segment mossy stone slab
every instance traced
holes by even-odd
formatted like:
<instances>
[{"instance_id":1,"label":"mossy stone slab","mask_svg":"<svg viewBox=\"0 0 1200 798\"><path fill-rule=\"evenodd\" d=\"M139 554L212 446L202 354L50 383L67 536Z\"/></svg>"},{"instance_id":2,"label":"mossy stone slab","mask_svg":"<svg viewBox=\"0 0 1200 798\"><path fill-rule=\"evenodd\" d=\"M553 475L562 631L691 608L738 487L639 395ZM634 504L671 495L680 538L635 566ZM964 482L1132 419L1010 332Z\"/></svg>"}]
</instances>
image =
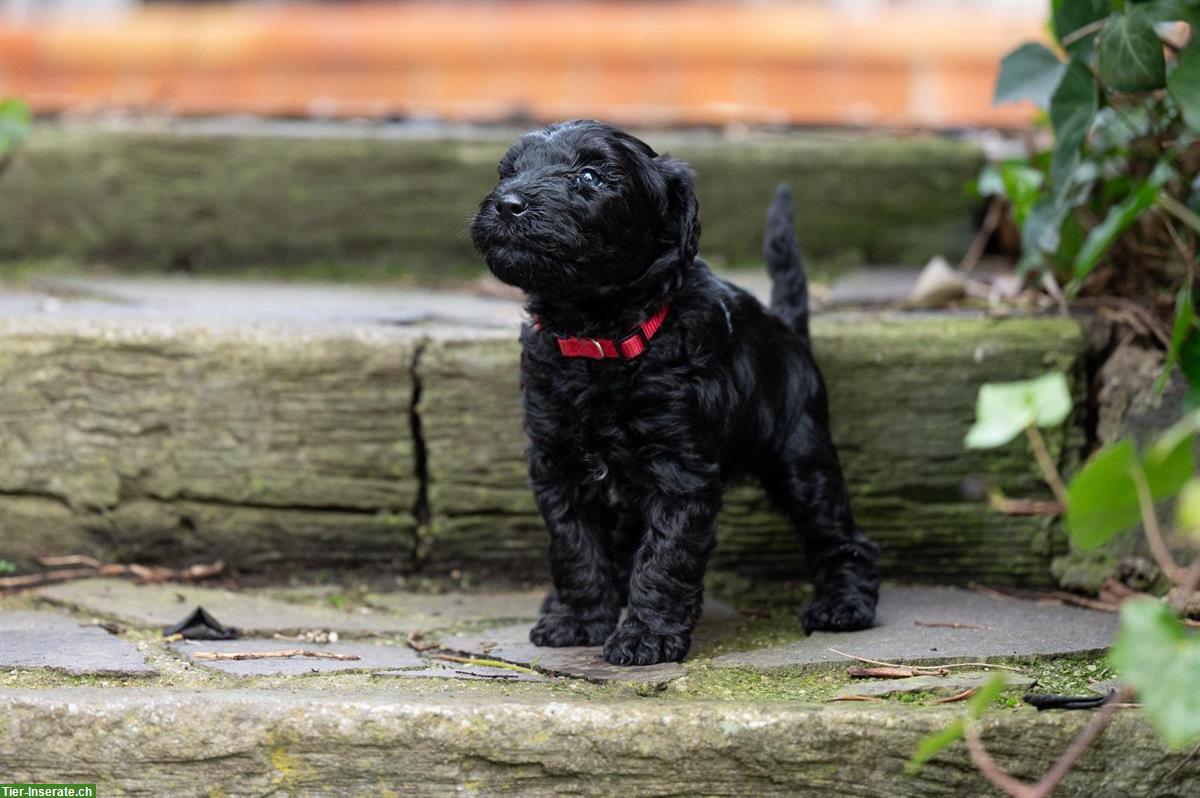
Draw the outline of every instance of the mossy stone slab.
<instances>
[{"instance_id":1,"label":"mossy stone slab","mask_svg":"<svg viewBox=\"0 0 1200 798\"><path fill-rule=\"evenodd\" d=\"M403 635L414 629L428 626L433 617L421 614L399 614L383 611L339 610L323 604L302 604L282 600L250 591L238 591L173 584L138 585L119 579L93 579L60 584L38 589L37 596L55 603L112 618L140 627L165 627L179 622L198 606L202 606L223 625L235 627L243 634L293 633L311 630L335 631L344 635Z\"/></svg>"},{"instance_id":2,"label":"mossy stone slab","mask_svg":"<svg viewBox=\"0 0 1200 798\"><path fill-rule=\"evenodd\" d=\"M202 690L70 688L0 689L0 712L6 733L0 735L0 756L9 782L97 782L103 794L372 794L390 790L403 796L510 793L531 796L691 795L832 796L888 796L892 798L948 798L988 794L989 788L960 743L949 747L910 778L902 770L922 739L962 716L962 706L915 708L892 702L810 704L798 702L686 701L646 696L600 699L532 686L463 682L491 689L406 691L402 679L375 690L206 689ZM1134 798L1184 798L1200 791L1200 760L1187 751L1169 752L1139 711L1121 711L1058 787L1055 795L1070 798L1116 795ZM1038 713L1023 709L990 712L981 723L981 734L993 756L1018 779L1036 781L1093 717L1087 712Z\"/></svg>"},{"instance_id":3,"label":"mossy stone slab","mask_svg":"<svg viewBox=\"0 0 1200 798\"><path fill-rule=\"evenodd\" d=\"M859 522L881 546L884 573L899 580L964 584L972 579L997 584L1044 585L1054 581L1048 566L1055 555L1066 551L1065 537L1048 518L1002 515L964 493L964 480L980 475L1012 497L1050 498L1031 453L1023 439L996 451L968 451L961 441L973 420L977 388L985 382L1022 379L1051 370L1066 371L1081 407L1086 388L1081 369L1083 345L1080 327L1072 320L1052 318L993 320L979 317L839 314L814 319L814 345L828 384L833 428ZM545 578L547 536L527 485L526 440L521 425L517 343L504 340L437 340L424 347L417 369L423 386L418 403L427 458L430 524L421 544L426 560L440 569L469 564L501 573L525 573ZM755 486L733 485L727 492L712 565L751 578L803 578L805 569L800 538ZM1083 441L1082 414L1074 414L1067 424L1046 434L1053 457L1066 468L1076 460Z\"/></svg>"},{"instance_id":4,"label":"mossy stone slab","mask_svg":"<svg viewBox=\"0 0 1200 798\"><path fill-rule=\"evenodd\" d=\"M182 641L172 644L171 649L192 661L195 665L213 669L238 677L265 676L293 676L354 670L382 670L420 666L424 664L416 652L402 644L338 643L305 643L267 639L247 638L227 641ZM198 653L236 654L281 652L293 650L354 657L358 659L332 659L304 656L283 658L235 659L210 659L198 657Z\"/></svg>"},{"instance_id":5,"label":"mossy stone slab","mask_svg":"<svg viewBox=\"0 0 1200 798\"><path fill-rule=\"evenodd\" d=\"M720 656L712 663L718 667L744 667L762 669L855 663L854 657L911 664L1094 653L1107 649L1115 639L1118 623L1117 614L1015 599L999 599L960 589L944 587L886 587L881 593L875 627L866 630L840 633L816 632L805 639L775 647Z\"/></svg>"},{"instance_id":6,"label":"mossy stone slab","mask_svg":"<svg viewBox=\"0 0 1200 798\"><path fill-rule=\"evenodd\" d=\"M413 336L386 326L343 327L172 321L146 314L135 320L29 316L0 319L0 528L5 531L0 556L25 565L39 555L82 553L100 557L181 564L222 559L237 567L267 568L274 564L376 562L403 568L413 566L418 488L411 424Z\"/></svg>"},{"instance_id":7,"label":"mossy stone slab","mask_svg":"<svg viewBox=\"0 0 1200 798\"><path fill-rule=\"evenodd\" d=\"M0 195L14 198L0 218L0 259L59 258L100 262L129 271L239 274L253 268L281 275L351 278L472 276L483 271L464 226L495 181L495 165L517 131L450 139L348 135L333 137L195 134L146 129L121 132L85 125L36 127L0 178ZM701 251L716 264L761 264L761 237L767 203L781 180L793 186L802 241L814 264L827 270L865 263L921 265L936 253L957 260L972 239L979 200L963 191L985 162L982 150L973 143L929 136L802 134L746 137L741 140L653 131L643 134L652 145L694 165L704 227Z\"/></svg>"},{"instance_id":8,"label":"mossy stone slab","mask_svg":"<svg viewBox=\"0 0 1200 798\"><path fill-rule=\"evenodd\" d=\"M52 613L0 609L0 669L44 668L76 675L150 676L157 672L147 664L145 656L130 642L116 637L100 627Z\"/></svg>"}]
</instances>

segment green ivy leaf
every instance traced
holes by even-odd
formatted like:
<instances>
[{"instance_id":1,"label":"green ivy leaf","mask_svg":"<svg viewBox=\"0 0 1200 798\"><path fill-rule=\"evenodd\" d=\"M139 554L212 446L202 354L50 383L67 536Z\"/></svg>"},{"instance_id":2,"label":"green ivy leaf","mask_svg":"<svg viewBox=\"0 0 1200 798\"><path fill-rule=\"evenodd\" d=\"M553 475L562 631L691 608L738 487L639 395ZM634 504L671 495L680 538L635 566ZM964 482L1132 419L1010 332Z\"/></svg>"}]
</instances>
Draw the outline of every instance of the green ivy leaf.
<instances>
[{"instance_id":1,"label":"green ivy leaf","mask_svg":"<svg viewBox=\"0 0 1200 798\"><path fill-rule=\"evenodd\" d=\"M1052 255L1052 260L1056 267L1058 272L1069 273L1078 254L1085 242L1088 231L1083 226L1077 214L1068 214L1065 219L1060 230L1060 242L1058 250Z\"/></svg>"},{"instance_id":2,"label":"green ivy leaf","mask_svg":"<svg viewBox=\"0 0 1200 798\"><path fill-rule=\"evenodd\" d=\"M917 772L919 768L943 750L964 737L965 720L960 718L956 720L944 729L926 736L919 745L916 751L905 767L906 774L911 775Z\"/></svg>"},{"instance_id":3,"label":"green ivy leaf","mask_svg":"<svg viewBox=\"0 0 1200 798\"><path fill-rule=\"evenodd\" d=\"M1030 208L1021 229L1021 239L1023 254L1021 269L1025 269L1028 261L1036 259L1037 264L1044 263L1046 254L1052 254L1058 250L1061 242L1061 229L1070 209L1066 204L1060 202L1054 197L1043 197Z\"/></svg>"},{"instance_id":4,"label":"green ivy leaf","mask_svg":"<svg viewBox=\"0 0 1200 798\"><path fill-rule=\"evenodd\" d=\"M1185 411L1190 412L1197 409L1196 400L1200 400L1200 328L1194 328L1179 347L1178 362L1181 371L1189 387L1189 391L1184 401L1185 405Z\"/></svg>"},{"instance_id":5,"label":"green ivy leaf","mask_svg":"<svg viewBox=\"0 0 1200 798\"><path fill-rule=\"evenodd\" d=\"M1093 270L1119 236L1156 202L1163 186L1171 175L1170 168L1156 169L1155 172L1138 186L1123 200L1110 208L1104 220L1092 230L1075 258L1072 270L1075 291L1083 279Z\"/></svg>"},{"instance_id":6,"label":"green ivy leaf","mask_svg":"<svg viewBox=\"0 0 1200 798\"><path fill-rule=\"evenodd\" d=\"M1060 424L1070 412L1073 405L1065 374L1053 372L1032 380L1016 382L983 384L978 393L975 423L966 435L965 444L968 448L994 448L1006 444L1032 424L1042 427L1051 427Z\"/></svg>"},{"instance_id":7,"label":"green ivy leaf","mask_svg":"<svg viewBox=\"0 0 1200 798\"><path fill-rule=\"evenodd\" d=\"M22 101L11 98L0 100L0 157L27 134L30 125L30 112L28 106Z\"/></svg>"},{"instance_id":8,"label":"green ivy leaf","mask_svg":"<svg viewBox=\"0 0 1200 798\"><path fill-rule=\"evenodd\" d=\"M1066 517L1068 531L1075 545L1084 550L1095 549L1116 535L1140 525L1141 519L1140 505L1135 483L1131 475L1136 468L1141 468L1155 502L1173 497L1196 472L1194 449L1198 415L1193 413L1186 416L1164 433L1139 462L1132 442L1126 440L1105 447L1095 454L1073 477L1068 487L1068 510Z\"/></svg>"},{"instance_id":9,"label":"green ivy leaf","mask_svg":"<svg viewBox=\"0 0 1200 798\"><path fill-rule=\"evenodd\" d=\"M1145 14L1154 22L1162 22L1180 20L1191 20L1200 10L1200 5L1194 0L1131 0L1132 4L1138 6L1140 11Z\"/></svg>"},{"instance_id":10,"label":"green ivy leaf","mask_svg":"<svg viewBox=\"0 0 1200 798\"><path fill-rule=\"evenodd\" d=\"M1140 7L1135 6L1126 14L1112 16L1097 41L1097 66L1100 79L1106 86L1121 92L1140 92L1158 89L1166 86L1166 68L1162 44L1154 30L1154 19Z\"/></svg>"},{"instance_id":11,"label":"green ivy leaf","mask_svg":"<svg viewBox=\"0 0 1200 798\"><path fill-rule=\"evenodd\" d=\"M1175 316L1172 329L1172 333L1162 370L1154 385L1155 392L1161 392L1165 387L1175 366L1180 360L1185 345L1197 332L1197 320L1192 292L1186 284L1180 288L1176 298ZM1193 375L1200 377L1196 370L1200 363L1188 363ZM1189 350L1189 356L1194 360L1196 353L1194 344ZM1192 380L1188 375L1189 368L1185 368L1184 372L1190 385Z\"/></svg>"},{"instance_id":12,"label":"green ivy leaf","mask_svg":"<svg viewBox=\"0 0 1200 798\"><path fill-rule=\"evenodd\" d=\"M980 719L988 707L1003 691L1007 684L1007 680L1003 672L997 672L970 698L967 708L968 716L975 720Z\"/></svg>"},{"instance_id":13,"label":"green ivy leaf","mask_svg":"<svg viewBox=\"0 0 1200 798\"><path fill-rule=\"evenodd\" d=\"M1200 415L1190 412L1165 431L1145 454L1142 464L1153 497L1157 501L1174 496L1196 472L1194 449L1197 429L1200 424Z\"/></svg>"},{"instance_id":14,"label":"green ivy leaf","mask_svg":"<svg viewBox=\"0 0 1200 798\"><path fill-rule=\"evenodd\" d=\"M1056 37L1060 44L1074 33L1110 15L1110 0L1052 0L1052 26ZM1092 32L1064 46L1071 56L1086 61L1090 60L1093 44L1098 32Z\"/></svg>"},{"instance_id":15,"label":"green ivy leaf","mask_svg":"<svg viewBox=\"0 0 1200 798\"><path fill-rule=\"evenodd\" d=\"M1023 225L1028 214L1041 197L1041 187L1044 181L1044 176L1042 172L1031 167L1024 160L1011 160L998 165L990 165L983 168L977 182L977 191L980 196L1001 196L1009 201L1014 219L1019 226Z\"/></svg>"},{"instance_id":16,"label":"green ivy leaf","mask_svg":"<svg viewBox=\"0 0 1200 798\"><path fill-rule=\"evenodd\" d=\"M1065 194L1069 183L1068 179L1080 161L1080 152L1098 108L1099 94L1090 70L1085 63L1073 57L1050 101L1049 115L1056 139L1052 155L1050 175L1057 196Z\"/></svg>"},{"instance_id":17,"label":"green ivy leaf","mask_svg":"<svg viewBox=\"0 0 1200 798\"><path fill-rule=\"evenodd\" d=\"M1066 69L1066 65L1050 50L1040 43L1026 43L1006 55L1002 61L992 104L997 105L1025 100L1030 100L1040 108L1046 108Z\"/></svg>"},{"instance_id":18,"label":"green ivy leaf","mask_svg":"<svg viewBox=\"0 0 1200 798\"><path fill-rule=\"evenodd\" d=\"M1068 510L1066 516L1067 527L1073 543L1083 550L1095 549L1116 535L1134 527L1141 521L1136 488L1129 474L1137 464L1133 443L1127 440L1102 448L1072 478L1068 487Z\"/></svg>"},{"instance_id":19,"label":"green ivy leaf","mask_svg":"<svg viewBox=\"0 0 1200 798\"><path fill-rule=\"evenodd\" d=\"M1194 33L1192 43L1180 53L1177 65L1167 80L1168 92L1179 108L1185 122L1191 130L1200 133L1200 40L1200 33Z\"/></svg>"},{"instance_id":20,"label":"green ivy leaf","mask_svg":"<svg viewBox=\"0 0 1200 798\"><path fill-rule=\"evenodd\" d=\"M1120 628L1116 642L1109 656L1110 662L1126 682L1136 689L1146 715L1170 747L1178 749L1200 739L1200 637L1189 635L1167 605L1155 599L1140 599L1123 603L1120 613Z\"/></svg>"},{"instance_id":21,"label":"green ivy leaf","mask_svg":"<svg viewBox=\"0 0 1200 798\"><path fill-rule=\"evenodd\" d=\"M1192 477L1182 488L1177 499L1176 512L1176 532L1200 544L1200 477Z\"/></svg>"}]
</instances>

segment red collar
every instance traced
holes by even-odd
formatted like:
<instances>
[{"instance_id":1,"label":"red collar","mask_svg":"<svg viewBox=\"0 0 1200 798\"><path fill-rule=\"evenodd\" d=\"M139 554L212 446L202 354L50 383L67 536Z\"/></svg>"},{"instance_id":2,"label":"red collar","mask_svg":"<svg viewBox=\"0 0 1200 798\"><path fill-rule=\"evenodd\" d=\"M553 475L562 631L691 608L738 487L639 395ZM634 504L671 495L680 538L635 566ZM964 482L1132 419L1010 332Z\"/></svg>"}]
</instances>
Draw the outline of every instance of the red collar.
<instances>
[{"instance_id":1,"label":"red collar","mask_svg":"<svg viewBox=\"0 0 1200 798\"><path fill-rule=\"evenodd\" d=\"M665 302L656 313L637 327L632 333L620 339L584 338L554 335L560 352L564 357L580 357L594 359L634 359L644 352L649 342L661 327L668 313L669 304ZM541 321L534 316L534 329L541 329Z\"/></svg>"}]
</instances>

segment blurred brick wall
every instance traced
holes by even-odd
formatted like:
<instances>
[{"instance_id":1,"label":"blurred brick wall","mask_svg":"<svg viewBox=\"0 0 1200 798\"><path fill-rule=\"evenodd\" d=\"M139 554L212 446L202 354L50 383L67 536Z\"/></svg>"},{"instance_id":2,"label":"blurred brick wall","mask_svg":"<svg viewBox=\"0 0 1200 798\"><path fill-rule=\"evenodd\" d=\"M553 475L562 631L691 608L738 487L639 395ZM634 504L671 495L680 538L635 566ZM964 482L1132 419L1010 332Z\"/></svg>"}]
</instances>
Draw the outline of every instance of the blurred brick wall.
<instances>
[{"instance_id":1,"label":"blurred brick wall","mask_svg":"<svg viewBox=\"0 0 1200 798\"><path fill-rule=\"evenodd\" d=\"M0 17L0 93L26 97L39 112L90 111L112 108L195 115L239 113L329 117L424 117L477 122L522 116L543 119L596 116L627 125L762 123L915 127L1018 126L1032 118L1031 106L991 107L990 99L1000 56L1018 42L1043 36L1040 7L1023 3L1017 11L992 4L639 3L589 2L565 3L457 2L294 5L214 4L139 7L106 16L65 14Z\"/></svg>"}]
</instances>

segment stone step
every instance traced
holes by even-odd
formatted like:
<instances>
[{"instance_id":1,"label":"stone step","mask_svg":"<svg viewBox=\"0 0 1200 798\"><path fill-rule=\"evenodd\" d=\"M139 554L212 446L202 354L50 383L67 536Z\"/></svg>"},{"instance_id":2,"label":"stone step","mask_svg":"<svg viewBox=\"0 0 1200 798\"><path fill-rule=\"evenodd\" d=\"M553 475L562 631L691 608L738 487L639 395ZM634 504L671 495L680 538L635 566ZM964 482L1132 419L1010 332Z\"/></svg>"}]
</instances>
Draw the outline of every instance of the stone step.
<instances>
[{"instance_id":1,"label":"stone step","mask_svg":"<svg viewBox=\"0 0 1200 798\"><path fill-rule=\"evenodd\" d=\"M126 561L179 563L222 558L238 570L373 565L400 571L474 569L521 577L545 575L545 533L526 484L517 374L516 303L482 297L380 289L113 281L80 283L54 297L0 293L0 438L0 557L28 566L37 555L77 552ZM861 523L882 546L886 574L911 581L1041 584L1050 582L1049 562L1066 544L1046 518L999 515L963 493L963 479L979 473L1013 497L1047 497L1032 457L1021 443L997 452L968 452L961 447L981 382L1024 378L1056 367L1071 374L1078 395L1082 335L1076 322L1057 318L994 320L965 315L829 314L815 319L813 335L831 394L834 428ZM748 577L796 577L804 572L798 539L754 487L735 487L721 518L716 568ZM1053 456L1069 465L1084 438L1079 418L1046 435Z\"/></svg>"},{"instance_id":2,"label":"stone step","mask_svg":"<svg viewBox=\"0 0 1200 798\"><path fill-rule=\"evenodd\" d=\"M1100 695L1114 676L1099 654L1115 632L1116 615L944 588L884 586L877 628L853 633L804 635L783 591L753 606L710 598L685 662L624 669L603 663L598 648L536 649L527 642L541 590L481 589L432 594L336 583L264 587L145 585L90 579L0 600L0 781L98 783L101 795L445 795L701 795L952 796L989 794L961 744L948 748L910 778L902 770L921 739L963 715L962 703L937 703L990 677L977 665L914 680L875 681L850 678L848 654L895 662L935 664L983 662L1010 667L1011 687L983 721L983 737L999 763L1024 779L1037 778L1092 716L1086 712L1037 712L1019 702L1023 691ZM1189 796L1200 787L1200 761L1186 750L1168 752L1138 710L1123 710L1062 784L1056 795ZM238 641L171 640L159 626L188 616L198 603L247 631ZM340 657L213 660L211 653L265 653L291 648Z\"/></svg>"},{"instance_id":3,"label":"stone step","mask_svg":"<svg viewBox=\"0 0 1200 798\"><path fill-rule=\"evenodd\" d=\"M181 121L172 126L145 125L123 130L93 126L38 126L0 177L0 195L13 198L0 217L0 260L69 259L140 272L244 273L251 269L288 276L445 278L480 275L483 266L466 233L466 222L495 182L495 165L518 129L435 138L405 129L324 126L281 134L278 127ZM733 141L713 134L646 132L650 143L696 166L704 227L702 253L717 265L759 266L765 208L778 182L789 181L795 194L801 238L815 269L827 271L865 263L923 265L932 255L961 258L973 236L979 202L963 190L984 162L978 145L946 138L835 134L748 135Z\"/></svg>"},{"instance_id":4,"label":"stone step","mask_svg":"<svg viewBox=\"0 0 1200 798\"><path fill-rule=\"evenodd\" d=\"M912 798L991 794L960 744L909 778L902 768L923 737L950 724L963 710L952 706L914 710L892 702L822 704L729 701L671 702L632 697L590 701L565 691L535 700L506 684L507 691L372 689L349 692L213 689L204 692L147 688L56 688L36 690L0 688L0 708L8 734L0 735L0 757L7 782L99 782L104 795L498 795L781 795ZM1142 717L1122 712L1056 790L1056 796L1188 796L1200 789L1200 765L1184 753L1167 754ZM983 721L982 736L996 760L1024 779L1037 779L1091 718L1084 712L1043 713L1001 710Z\"/></svg>"}]
</instances>

